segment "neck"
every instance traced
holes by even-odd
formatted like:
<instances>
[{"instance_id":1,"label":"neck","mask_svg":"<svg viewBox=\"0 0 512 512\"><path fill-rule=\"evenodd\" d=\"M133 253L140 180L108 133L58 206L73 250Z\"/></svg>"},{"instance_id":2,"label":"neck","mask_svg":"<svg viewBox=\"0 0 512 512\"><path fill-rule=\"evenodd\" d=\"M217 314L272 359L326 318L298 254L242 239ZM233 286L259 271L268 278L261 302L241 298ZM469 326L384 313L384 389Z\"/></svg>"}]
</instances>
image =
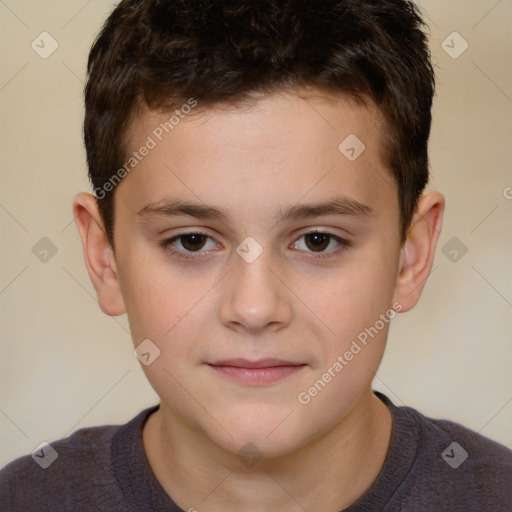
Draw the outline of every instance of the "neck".
<instances>
[{"instance_id":1,"label":"neck","mask_svg":"<svg viewBox=\"0 0 512 512\"><path fill-rule=\"evenodd\" d=\"M183 510L214 511L237 511L258 512L270 510L336 512L351 505L370 487L382 468L390 442L392 419L388 408L369 390L360 399L341 423L293 452L282 456L261 459L252 467L242 466L237 455L221 449L202 433L192 429L162 407L149 417L143 429L143 444L152 470L164 489Z\"/></svg>"}]
</instances>

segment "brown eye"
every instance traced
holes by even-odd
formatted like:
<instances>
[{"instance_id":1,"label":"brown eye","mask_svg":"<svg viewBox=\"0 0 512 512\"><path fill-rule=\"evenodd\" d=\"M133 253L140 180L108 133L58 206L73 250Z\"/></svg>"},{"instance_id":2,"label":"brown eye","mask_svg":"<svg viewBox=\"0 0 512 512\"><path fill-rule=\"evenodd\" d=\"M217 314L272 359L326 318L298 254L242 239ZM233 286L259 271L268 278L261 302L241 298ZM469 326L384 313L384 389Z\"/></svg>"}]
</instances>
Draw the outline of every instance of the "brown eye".
<instances>
[{"instance_id":1,"label":"brown eye","mask_svg":"<svg viewBox=\"0 0 512 512\"><path fill-rule=\"evenodd\" d=\"M203 253L207 253L210 249L215 249L217 245L208 234L199 232L192 232L180 234L168 239L163 240L160 244L163 249L177 257L188 258L194 258L199 257Z\"/></svg>"},{"instance_id":2,"label":"brown eye","mask_svg":"<svg viewBox=\"0 0 512 512\"><path fill-rule=\"evenodd\" d=\"M306 246L310 249L314 251L321 251L325 250L328 246L330 241L331 235L324 233L313 232L305 235Z\"/></svg>"},{"instance_id":3,"label":"brown eye","mask_svg":"<svg viewBox=\"0 0 512 512\"><path fill-rule=\"evenodd\" d=\"M189 234L182 235L176 238L181 241L182 246L189 251L199 251L203 248L206 241L209 237L199 233L191 233Z\"/></svg>"},{"instance_id":4,"label":"brown eye","mask_svg":"<svg viewBox=\"0 0 512 512\"><path fill-rule=\"evenodd\" d=\"M332 257L341 251L347 249L350 245L349 241L331 233L318 231L313 231L304 234L293 244L294 248L308 254L313 258L323 258Z\"/></svg>"}]
</instances>

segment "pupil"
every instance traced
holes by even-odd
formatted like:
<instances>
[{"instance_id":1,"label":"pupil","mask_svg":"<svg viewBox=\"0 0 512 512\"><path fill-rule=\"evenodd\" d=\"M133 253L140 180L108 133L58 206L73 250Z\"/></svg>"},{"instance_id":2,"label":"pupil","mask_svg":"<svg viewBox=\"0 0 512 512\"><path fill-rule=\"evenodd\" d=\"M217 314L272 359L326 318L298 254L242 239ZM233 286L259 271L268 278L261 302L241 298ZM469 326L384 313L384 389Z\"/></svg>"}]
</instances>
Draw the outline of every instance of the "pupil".
<instances>
[{"instance_id":1,"label":"pupil","mask_svg":"<svg viewBox=\"0 0 512 512\"><path fill-rule=\"evenodd\" d=\"M206 236L198 233L191 233L193 234L184 235L182 238L182 245L188 250L192 251L199 250L204 244ZM196 246L199 245L199 247Z\"/></svg>"},{"instance_id":2,"label":"pupil","mask_svg":"<svg viewBox=\"0 0 512 512\"><path fill-rule=\"evenodd\" d=\"M306 243L309 249L318 250L318 249L323 250L328 246L329 239L329 235L322 233L311 233L306 236ZM313 241L313 244L308 243L309 240Z\"/></svg>"}]
</instances>

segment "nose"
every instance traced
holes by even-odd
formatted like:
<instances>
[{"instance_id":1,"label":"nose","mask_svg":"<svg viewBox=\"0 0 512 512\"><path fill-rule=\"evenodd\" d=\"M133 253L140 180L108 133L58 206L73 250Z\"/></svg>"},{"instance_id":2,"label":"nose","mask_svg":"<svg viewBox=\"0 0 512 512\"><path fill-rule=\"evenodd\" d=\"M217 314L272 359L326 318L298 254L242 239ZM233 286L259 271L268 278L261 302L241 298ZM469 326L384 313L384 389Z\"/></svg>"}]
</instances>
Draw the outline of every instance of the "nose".
<instances>
[{"instance_id":1,"label":"nose","mask_svg":"<svg viewBox=\"0 0 512 512\"><path fill-rule=\"evenodd\" d=\"M263 330L277 331L289 324L293 313L290 301L290 292L286 285L286 271L274 261L270 250L264 250L255 260L250 263L235 254L232 271L228 274L223 293L219 313L221 321L226 327L255 334Z\"/></svg>"}]
</instances>

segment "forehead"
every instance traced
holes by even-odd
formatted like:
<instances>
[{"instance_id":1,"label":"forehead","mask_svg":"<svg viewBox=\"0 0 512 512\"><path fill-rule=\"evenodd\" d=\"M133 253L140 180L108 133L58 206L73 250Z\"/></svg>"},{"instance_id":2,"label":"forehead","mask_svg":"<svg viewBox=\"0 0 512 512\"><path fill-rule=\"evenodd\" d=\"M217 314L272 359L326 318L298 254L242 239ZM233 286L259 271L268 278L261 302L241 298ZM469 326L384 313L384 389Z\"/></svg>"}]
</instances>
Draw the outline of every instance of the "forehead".
<instances>
[{"instance_id":1,"label":"forehead","mask_svg":"<svg viewBox=\"0 0 512 512\"><path fill-rule=\"evenodd\" d=\"M382 158L382 121L379 111L371 101L363 105L342 96L282 92L262 96L249 103L202 108L200 104L163 113L143 107L137 113L127 136L127 159L145 146L151 147L121 183L116 194L127 207L143 208L149 204L168 199L187 199L221 205L228 213L231 209L254 219L277 212L266 211L273 204L279 209L295 203L320 199L334 190L357 202L386 207L396 202L396 188Z\"/></svg>"},{"instance_id":2,"label":"forehead","mask_svg":"<svg viewBox=\"0 0 512 512\"><path fill-rule=\"evenodd\" d=\"M130 150L136 150L148 135L155 139L157 144L169 142L182 136L187 137L190 144L196 132L196 141L202 140L203 145L213 140L236 141L240 149L251 149L266 138L266 143L272 142L269 149L302 140L308 140L314 143L322 139L323 145L335 143L342 136L357 133L369 143L375 142L374 137L380 133L380 127L383 121L380 111L369 97L364 97L364 103L346 95L330 94L314 89L294 89L293 91L279 90L271 94L253 94L249 99L227 104L203 105L192 98L166 111L151 110L145 105L140 106L130 125L126 138L127 146ZM295 153L299 153L301 148L295 147Z\"/></svg>"}]
</instances>

